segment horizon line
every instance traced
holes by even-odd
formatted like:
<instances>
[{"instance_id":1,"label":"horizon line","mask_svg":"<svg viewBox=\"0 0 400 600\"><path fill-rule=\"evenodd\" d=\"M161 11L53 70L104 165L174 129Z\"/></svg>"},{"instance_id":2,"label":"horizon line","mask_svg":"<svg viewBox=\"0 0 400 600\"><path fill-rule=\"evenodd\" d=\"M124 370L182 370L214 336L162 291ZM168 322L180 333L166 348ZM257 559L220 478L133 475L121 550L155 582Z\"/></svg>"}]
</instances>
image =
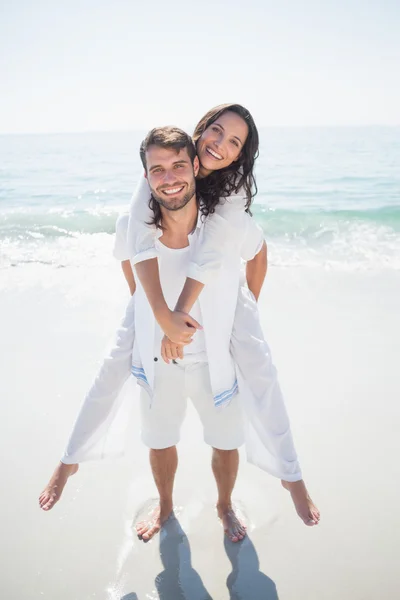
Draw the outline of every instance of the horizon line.
<instances>
[{"instance_id":1,"label":"horizon line","mask_svg":"<svg viewBox=\"0 0 400 600\"><path fill-rule=\"evenodd\" d=\"M116 129L90 129L86 130L58 131L46 131L10 132L0 132L0 136L17 136L40 135L75 135L98 134L123 133L136 133L144 131L147 131L147 128L141 128ZM280 124L276 125L259 125L258 130L265 129L350 129L373 128L396 128L400 127L400 123L392 124L372 123L374 124L349 124L335 125L331 124L303 125L284 125Z\"/></svg>"}]
</instances>

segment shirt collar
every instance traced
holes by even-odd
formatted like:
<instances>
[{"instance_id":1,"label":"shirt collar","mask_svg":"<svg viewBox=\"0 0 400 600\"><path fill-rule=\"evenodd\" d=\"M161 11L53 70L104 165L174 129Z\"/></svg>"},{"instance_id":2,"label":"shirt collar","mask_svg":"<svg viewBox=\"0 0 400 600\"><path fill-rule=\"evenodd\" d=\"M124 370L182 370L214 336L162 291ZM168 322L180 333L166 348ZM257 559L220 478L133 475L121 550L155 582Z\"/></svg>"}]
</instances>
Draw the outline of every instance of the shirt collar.
<instances>
[{"instance_id":1,"label":"shirt collar","mask_svg":"<svg viewBox=\"0 0 400 600\"><path fill-rule=\"evenodd\" d=\"M205 218L202 214L200 208L198 211L197 223L193 231L189 234L189 237L195 233L195 231L200 231L204 225L204 222ZM162 229L158 228L156 230L156 239L159 239L163 234L163 233Z\"/></svg>"}]
</instances>

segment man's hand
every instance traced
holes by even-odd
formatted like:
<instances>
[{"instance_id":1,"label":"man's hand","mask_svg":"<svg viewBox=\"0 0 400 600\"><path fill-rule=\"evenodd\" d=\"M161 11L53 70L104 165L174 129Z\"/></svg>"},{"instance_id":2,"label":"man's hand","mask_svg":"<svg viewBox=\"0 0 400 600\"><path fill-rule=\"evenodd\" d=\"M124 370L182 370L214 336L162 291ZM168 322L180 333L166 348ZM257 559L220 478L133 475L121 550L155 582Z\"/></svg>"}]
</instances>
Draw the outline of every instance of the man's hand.
<instances>
[{"instance_id":1,"label":"man's hand","mask_svg":"<svg viewBox=\"0 0 400 600\"><path fill-rule=\"evenodd\" d=\"M161 347L161 354L164 361L169 364L170 360L177 359L183 359L183 344L176 344L172 342L167 336L164 336L162 340Z\"/></svg>"},{"instance_id":2,"label":"man's hand","mask_svg":"<svg viewBox=\"0 0 400 600\"><path fill-rule=\"evenodd\" d=\"M185 345L190 343L192 337L197 330L203 328L200 324L188 314L180 311L169 311L168 315L158 321L167 338L172 342L176 344Z\"/></svg>"}]
</instances>

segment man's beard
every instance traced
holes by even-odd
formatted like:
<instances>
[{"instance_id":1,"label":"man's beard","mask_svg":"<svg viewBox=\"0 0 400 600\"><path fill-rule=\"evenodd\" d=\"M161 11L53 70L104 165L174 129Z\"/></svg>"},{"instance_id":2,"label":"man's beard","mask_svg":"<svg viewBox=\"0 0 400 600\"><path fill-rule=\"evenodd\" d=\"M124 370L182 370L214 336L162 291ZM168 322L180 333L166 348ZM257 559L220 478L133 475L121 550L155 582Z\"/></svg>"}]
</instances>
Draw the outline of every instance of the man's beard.
<instances>
[{"instance_id":1,"label":"man's beard","mask_svg":"<svg viewBox=\"0 0 400 600\"><path fill-rule=\"evenodd\" d=\"M169 201L158 195L155 190L151 187L151 194L153 199L161 206L167 210L172 211L176 211L180 210L186 206L190 201L195 194L196 188L195 180L193 181L189 187L185 195L180 199L175 201Z\"/></svg>"}]
</instances>

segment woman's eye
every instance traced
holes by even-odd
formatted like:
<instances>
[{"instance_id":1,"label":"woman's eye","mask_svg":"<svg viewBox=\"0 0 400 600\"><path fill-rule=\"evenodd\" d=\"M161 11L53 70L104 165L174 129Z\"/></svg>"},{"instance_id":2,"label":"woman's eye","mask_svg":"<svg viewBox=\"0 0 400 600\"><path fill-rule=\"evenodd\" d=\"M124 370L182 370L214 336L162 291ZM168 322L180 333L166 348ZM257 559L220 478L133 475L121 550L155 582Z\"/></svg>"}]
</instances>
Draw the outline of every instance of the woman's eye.
<instances>
[{"instance_id":1,"label":"woman's eye","mask_svg":"<svg viewBox=\"0 0 400 600\"><path fill-rule=\"evenodd\" d=\"M212 129L213 131L218 132L219 132L219 128L215 126L213 126Z\"/></svg>"},{"instance_id":2,"label":"woman's eye","mask_svg":"<svg viewBox=\"0 0 400 600\"><path fill-rule=\"evenodd\" d=\"M231 143L235 145L237 147L239 147L239 145L237 141L235 140L231 140Z\"/></svg>"}]
</instances>

